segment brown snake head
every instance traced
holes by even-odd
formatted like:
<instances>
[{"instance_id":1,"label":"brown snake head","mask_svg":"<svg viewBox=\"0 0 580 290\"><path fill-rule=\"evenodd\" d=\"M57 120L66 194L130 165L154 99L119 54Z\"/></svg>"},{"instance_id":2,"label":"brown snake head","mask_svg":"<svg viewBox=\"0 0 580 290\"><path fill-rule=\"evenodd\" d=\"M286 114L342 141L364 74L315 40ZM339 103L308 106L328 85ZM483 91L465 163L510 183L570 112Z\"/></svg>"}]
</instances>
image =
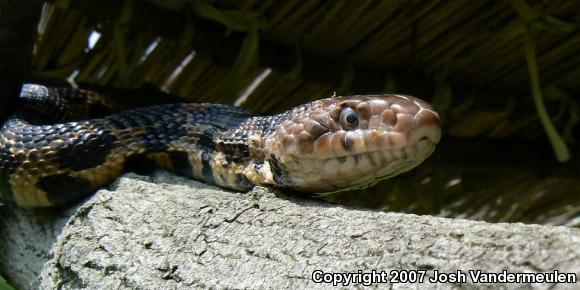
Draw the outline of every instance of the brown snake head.
<instances>
[{"instance_id":1,"label":"brown snake head","mask_svg":"<svg viewBox=\"0 0 580 290\"><path fill-rule=\"evenodd\" d=\"M291 117L281 122L280 126L270 135L265 137L266 157L270 156L270 164L274 177L273 184L293 188L301 191L318 192L332 192L356 188L364 188L384 179L409 170L418 165L432 153L441 136L441 126L439 116L428 103L414 97L399 95L369 95L363 96L335 97L320 100L292 109ZM276 171L285 178L276 179Z\"/></svg>"}]
</instances>

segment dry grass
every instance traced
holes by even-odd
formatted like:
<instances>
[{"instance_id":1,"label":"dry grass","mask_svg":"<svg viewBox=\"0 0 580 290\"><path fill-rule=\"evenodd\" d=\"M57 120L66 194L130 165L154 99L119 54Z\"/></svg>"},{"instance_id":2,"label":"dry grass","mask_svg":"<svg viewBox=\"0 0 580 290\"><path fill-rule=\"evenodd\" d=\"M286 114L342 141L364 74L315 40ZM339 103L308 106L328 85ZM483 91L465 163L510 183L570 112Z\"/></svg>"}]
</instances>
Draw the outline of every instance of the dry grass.
<instances>
[{"instance_id":1,"label":"dry grass","mask_svg":"<svg viewBox=\"0 0 580 290\"><path fill-rule=\"evenodd\" d=\"M239 95L268 67L274 68L249 95L242 105L258 112L276 112L306 101L338 93L400 92L414 94L432 101L445 119L445 138L463 137L482 138L523 138L533 143L547 140L545 130L562 160L566 158L567 146L577 153L580 85L580 2L559 0L549 1L467 1L457 0L411 1L346 1L192 1L152 1L69 1L55 1L45 7L34 57L34 73L41 77L64 78L74 76L75 82L120 87L139 87L148 83L192 101L234 103ZM500 201L517 195L521 200L542 193L545 198L579 196L578 179L555 182L553 177L524 176L515 179L498 177L493 183L485 183L487 203L469 202L453 207L467 195L467 200L477 199L483 189L465 188L451 201L444 186L462 172L441 176L432 176L431 180L439 179L434 186L427 189L430 202L416 196L413 202L399 202L405 193L384 192L396 181L386 183L371 190L385 208L439 214L450 208L453 215L492 220L524 220L532 222L551 222L559 216L569 217L556 224L566 223L578 216L579 198L573 198L560 207L550 207L534 217L524 217L542 204L527 205L506 210ZM367 193L351 193L337 198L369 205ZM88 45L89 37L101 35L93 47ZM414 182L426 176L416 173L407 178ZM200 35L207 30L207 43L199 43ZM266 44L280 45L285 49L277 50ZM548 105L544 113L538 103ZM238 47L227 47L227 43L237 43ZM526 38L535 45L526 47ZM427 203L431 210L419 209ZM554 188L564 193L553 194ZM536 88L532 97L531 84ZM355 196L367 196L363 201Z\"/></svg>"}]
</instances>

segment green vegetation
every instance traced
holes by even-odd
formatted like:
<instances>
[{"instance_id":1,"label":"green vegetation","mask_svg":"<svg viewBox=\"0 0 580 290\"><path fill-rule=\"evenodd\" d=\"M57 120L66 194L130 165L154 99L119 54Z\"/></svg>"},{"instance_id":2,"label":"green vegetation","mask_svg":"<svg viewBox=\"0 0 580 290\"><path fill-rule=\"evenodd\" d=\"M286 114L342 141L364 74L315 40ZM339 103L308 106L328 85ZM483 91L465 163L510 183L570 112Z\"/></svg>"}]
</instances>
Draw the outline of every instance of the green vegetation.
<instances>
[{"instance_id":1,"label":"green vegetation","mask_svg":"<svg viewBox=\"0 0 580 290\"><path fill-rule=\"evenodd\" d=\"M15 290L1 275L0 277L0 290Z\"/></svg>"}]
</instances>

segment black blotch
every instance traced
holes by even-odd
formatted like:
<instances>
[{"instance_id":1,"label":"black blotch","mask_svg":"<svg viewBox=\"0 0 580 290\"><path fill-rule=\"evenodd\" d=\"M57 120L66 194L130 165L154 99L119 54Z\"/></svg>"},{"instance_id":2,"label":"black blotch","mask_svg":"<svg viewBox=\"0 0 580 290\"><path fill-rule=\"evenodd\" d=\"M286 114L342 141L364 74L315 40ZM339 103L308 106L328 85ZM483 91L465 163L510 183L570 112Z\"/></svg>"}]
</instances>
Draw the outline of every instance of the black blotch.
<instances>
[{"instance_id":1,"label":"black blotch","mask_svg":"<svg viewBox=\"0 0 580 290\"><path fill-rule=\"evenodd\" d=\"M179 151L173 151L168 153L174 170L176 173L184 176L191 177L193 176L193 170L192 166L189 161L188 154L187 152ZM205 169L205 164L204 167Z\"/></svg>"},{"instance_id":2,"label":"black blotch","mask_svg":"<svg viewBox=\"0 0 580 290\"><path fill-rule=\"evenodd\" d=\"M286 171L283 166L280 162L276 157L272 157L272 158L268 160L273 176L274 181L279 185L288 183L286 182L285 173Z\"/></svg>"},{"instance_id":3,"label":"black blotch","mask_svg":"<svg viewBox=\"0 0 580 290\"><path fill-rule=\"evenodd\" d=\"M48 199L52 205L63 205L79 199L86 196L94 191L90 182L84 178L71 176L68 174L60 174L43 177L37 183L38 188L44 190L47 194Z\"/></svg>"},{"instance_id":4,"label":"black blotch","mask_svg":"<svg viewBox=\"0 0 580 290\"><path fill-rule=\"evenodd\" d=\"M155 161L150 159L144 154L136 154L138 155L133 155L127 158L124 164L124 170L134 172L141 175L147 175L153 172L157 167Z\"/></svg>"},{"instance_id":5,"label":"black blotch","mask_svg":"<svg viewBox=\"0 0 580 290\"><path fill-rule=\"evenodd\" d=\"M216 128L211 127L204 130L203 133L198 136L199 138L199 145L204 147L211 151L215 151L215 147L214 138L218 131Z\"/></svg>"},{"instance_id":6,"label":"black blotch","mask_svg":"<svg viewBox=\"0 0 580 290\"><path fill-rule=\"evenodd\" d=\"M250 181L245 175L241 174L236 174L236 182L237 184L242 186L246 188L250 188L254 186L253 185Z\"/></svg>"},{"instance_id":7,"label":"black blotch","mask_svg":"<svg viewBox=\"0 0 580 290\"><path fill-rule=\"evenodd\" d=\"M8 176L14 173L21 163L18 161L12 153L10 149L12 146L9 144L5 144L4 146L0 146L0 174L2 174Z\"/></svg>"},{"instance_id":8,"label":"black blotch","mask_svg":"<svg viewBox=\"0 0 580 290\"><path fill-rule=\"evenodd\" d=\"M203 150L202 157L202 173L208 183L210 183L214 184L215 182L212 167L211 169L210 161L212 156L212 152L208 150Z\"/></svg>"},{"instance_id":9,"label":"black blotch","mask_svg":"<svg viewBox=\"0 0 580 290\"><path fill-rule=\"evenodd\" d=\"M234 163L240 163L244 160L250 157L249 147L245 144L241 143L220 143L219 147L219 151L224 152L226 160L228 163L236 162Z\"/></svg>"},{"instance_id":10,"label":"black blotch","mask_svg":"<svg viewBox=\"0 0 580 290\"><path fill-rule=\"evenodd\" d=\"M117 138L109 132L104 131L102 134L97 136L85 135L75 139L73 143L69 143L57 150L55 157L61 168L69 168L76 171L92 168L102 164L105 162L106 158L111 152Z\"/></svg>"}]
</instances>

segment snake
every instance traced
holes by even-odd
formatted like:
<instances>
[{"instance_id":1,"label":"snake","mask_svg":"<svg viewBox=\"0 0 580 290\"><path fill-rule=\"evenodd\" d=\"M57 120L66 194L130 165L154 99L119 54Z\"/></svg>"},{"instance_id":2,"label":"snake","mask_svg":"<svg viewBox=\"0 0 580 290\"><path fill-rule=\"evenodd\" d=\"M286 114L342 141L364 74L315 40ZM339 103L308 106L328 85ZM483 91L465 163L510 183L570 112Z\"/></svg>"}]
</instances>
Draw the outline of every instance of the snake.
<instances>
[{"instance_id":1,"label":"snake","mask_svg":"<svg viewBox=\"0 0 580 290\"><path fill-rule=\"evenodd\" d=\"M48 87L36 84L24 84L20 93L18 107L5 121L0 131L0 190L2 202L26 208L63 206L80 200L112 182L124 172L151 167L165 169L177 174L235 191L249 191L255 186L268 186L320 196L341 191L366 188L382 180L412 169L430 156L441 137L441 122L438 114L429 103L413 96L388 94L374 95L330 96L294 107L276 114L260 115L240 107L221 104L201 103L169 103L123 110L112 97L81 89Z\"/></svg>"}]
</instances>

